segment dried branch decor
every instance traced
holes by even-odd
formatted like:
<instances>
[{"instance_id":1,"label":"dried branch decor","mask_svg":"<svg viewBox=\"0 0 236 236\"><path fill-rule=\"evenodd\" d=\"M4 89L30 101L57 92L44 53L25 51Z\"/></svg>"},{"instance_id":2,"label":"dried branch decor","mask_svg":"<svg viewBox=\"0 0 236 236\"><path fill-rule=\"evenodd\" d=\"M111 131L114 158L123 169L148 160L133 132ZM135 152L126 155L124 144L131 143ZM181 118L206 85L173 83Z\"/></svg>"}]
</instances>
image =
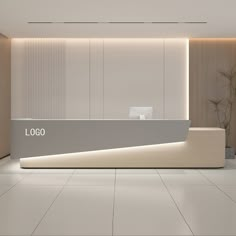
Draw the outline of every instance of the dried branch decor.
<instances>
[{"instance_id":1,"label":"dried branch decor","mask_svg":"<svg viewBox=\"0 0 236 236\"><path fill-rule=\"evenodd\" d=\"M234 106L233 106L236 101L236 66L234 66L228 71L219 71L220 78L224 79L226 82L227 89L225 97L223 97L219 99L209 99L209 102L214 106L214 110L216 114L219 127L225 129L226 131L226 147L229 147L229 138L231 129L232 117L232 111L233 113Z\"/></svg>"}]
</instances>

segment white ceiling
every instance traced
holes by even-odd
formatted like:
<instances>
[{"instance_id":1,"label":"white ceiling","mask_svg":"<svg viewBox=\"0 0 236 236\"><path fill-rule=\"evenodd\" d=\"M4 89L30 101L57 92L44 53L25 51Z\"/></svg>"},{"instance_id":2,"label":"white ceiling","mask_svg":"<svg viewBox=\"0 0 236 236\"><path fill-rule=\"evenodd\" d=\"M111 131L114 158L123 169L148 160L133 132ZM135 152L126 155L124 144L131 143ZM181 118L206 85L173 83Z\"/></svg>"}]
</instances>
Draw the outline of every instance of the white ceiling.
<instances>
[{"instance_id":1,"label":"white ceiling","mask_svg":"<svg viewBox=\"0 0 236 236\"><path fill-rule=\"evenodd\" d=\"M183 37L194 38L205 37L236 38L236 0L0 0L0 32L11 38L46 37L55 38L62 37L104 37L108 38L115 37L136 37L140 38L153 37ZM30 24L27 22L100 22L99 24L95 23L77 24L54 23L46 24ZM182 23L174 24L170 23L166 24L154 24L149 22L200 22L198 21L207 22L207 24L188 24ZM147 23L130 23L122 24L100 23L103 22L141 22Z\"/></svg>"}]
</instances>

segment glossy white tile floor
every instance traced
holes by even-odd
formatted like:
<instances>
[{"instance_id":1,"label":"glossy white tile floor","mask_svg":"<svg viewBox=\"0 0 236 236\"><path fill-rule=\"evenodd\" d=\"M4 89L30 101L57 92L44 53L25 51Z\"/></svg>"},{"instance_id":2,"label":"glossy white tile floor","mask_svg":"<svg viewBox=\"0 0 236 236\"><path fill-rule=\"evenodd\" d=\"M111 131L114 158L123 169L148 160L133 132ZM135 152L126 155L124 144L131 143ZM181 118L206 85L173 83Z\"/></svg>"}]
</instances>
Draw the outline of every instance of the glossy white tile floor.
<instances>
[{"instance_id":1,"label":"glossy white tile floor","mask_svg":"<svg viewBox=\"0 0 236 236\"><path fill-rule=\"evenodd\" d=\"M22 236L35 235L40 236L85 235L92 236L98 235L102 236L111 235L133 236L164 235L197 235L201 236L224 235L236 235L236 160L227 160L225 169L115 169L104 170L88 169L71 169L20 169L19 162L7 158L0 161L0 235L13 235Z\"/></svg>"}]
</instances>

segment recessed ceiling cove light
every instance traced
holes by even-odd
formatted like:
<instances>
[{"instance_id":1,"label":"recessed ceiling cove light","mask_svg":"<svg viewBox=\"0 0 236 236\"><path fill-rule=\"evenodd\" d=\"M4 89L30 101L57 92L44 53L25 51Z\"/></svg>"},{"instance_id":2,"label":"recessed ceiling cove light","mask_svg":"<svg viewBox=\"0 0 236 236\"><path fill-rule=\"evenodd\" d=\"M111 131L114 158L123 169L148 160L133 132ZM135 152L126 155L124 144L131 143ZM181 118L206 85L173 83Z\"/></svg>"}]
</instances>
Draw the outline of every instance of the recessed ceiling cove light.
<instances>
[{"instance_id":1,"label":"recessed ceiling cove light","mask_svg":"<svg viewBox=\"0 0 236 236\"><path fill-rule=\"evenodd\" d=\"M40 21L31 21L27 23L30 24L145 24L143 23L148 24L207 24L207 22L205 21L189 21L184 22L166 21L148 21L144 22L140 21L116 21L104 22L86 21L72 21L58 22Z\"/></svg>"}]
</instances>

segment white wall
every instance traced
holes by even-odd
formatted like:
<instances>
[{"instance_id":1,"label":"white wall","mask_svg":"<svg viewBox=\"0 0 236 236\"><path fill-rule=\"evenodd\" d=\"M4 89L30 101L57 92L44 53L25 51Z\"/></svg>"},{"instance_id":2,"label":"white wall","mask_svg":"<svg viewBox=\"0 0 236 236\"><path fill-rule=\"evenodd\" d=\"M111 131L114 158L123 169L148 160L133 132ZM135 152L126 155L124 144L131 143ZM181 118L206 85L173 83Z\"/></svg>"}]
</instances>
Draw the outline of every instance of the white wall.
<instances>
[{"instance_id":1,"label":"white wall","mask_svg":"<svg viewBox=\"0 0 236 236\"><path fill-rule=\"evenodd\" d=\"M165 99L164 104L165 112L164 110L165 118L170 119L174 119L177 117L184 117L188 118L189 114L188 103L189 78L188 73L189 61L188 46L189 48L188 42L178 39L165 39L165 75L164 98Z\"/></svg>"},{"instance_id":2,"label":"white wall","mask_svg":"<svg viewBox=\"0 0 236 236\"><path fill-rule=\"evenodd\" d=\"M188 84L188 40L184 39L40 39L12 39L12 118L56 118L79 119L128 119L129 106L152 106L154 110L153 118L166 119L189 119L187 110L188 98L187 90Z\"/></svg>"},{"instance_id":3,"label":"white wall","mask_svg":"<svg viewBox=\"0 0 236 236\"><path fill-rule=\"evenodd\" d=\"M126 119L130 106L153 107L154 114L153 112L154 118L164 118L164 112L163 108L164 104L164 62L163 57L164 53L163 40L160 39L146 40L131 39L133 40L104 40L104 117L114 119L117 117Z\"/></svg>"}]
</instances>

